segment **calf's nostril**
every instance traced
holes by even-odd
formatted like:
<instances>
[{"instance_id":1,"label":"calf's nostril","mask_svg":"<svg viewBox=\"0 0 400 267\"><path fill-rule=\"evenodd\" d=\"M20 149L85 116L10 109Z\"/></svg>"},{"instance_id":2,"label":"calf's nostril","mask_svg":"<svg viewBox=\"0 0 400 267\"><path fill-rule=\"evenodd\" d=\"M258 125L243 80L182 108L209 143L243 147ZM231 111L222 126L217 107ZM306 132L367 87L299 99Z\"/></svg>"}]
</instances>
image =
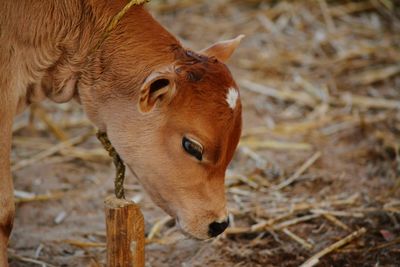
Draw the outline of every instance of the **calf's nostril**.
<instances>
[{"instance_id":1,"label":"calf's nostril","mask_svg":"<svg viewBox=\"0 0 400 267\"><path fill-rule=\"evenodd\" d=\"M209 225L209 229L208 233L210 237L215 237L222 233L228 227L229 223L229 219L225 220L227 221L219 222L213 222Z\"/></svg>"}]
</instances>

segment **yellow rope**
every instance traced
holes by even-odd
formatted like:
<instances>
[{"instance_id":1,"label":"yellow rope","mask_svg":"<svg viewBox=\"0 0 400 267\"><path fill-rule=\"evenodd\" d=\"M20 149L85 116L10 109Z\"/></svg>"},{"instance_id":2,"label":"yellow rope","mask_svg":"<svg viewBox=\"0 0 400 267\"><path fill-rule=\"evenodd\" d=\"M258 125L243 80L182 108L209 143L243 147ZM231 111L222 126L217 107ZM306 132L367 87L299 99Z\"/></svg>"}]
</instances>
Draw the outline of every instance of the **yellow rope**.
<instances>
[{"instance_id":1,"label":"yellow rope","mask_svg":"<svg viewBox=\"0 0 400 267\"><path fill-rule=\"evenodd\" d=\"M132 6L144 4L150 0L130 0L126 6L118 13L114 16L107 28L106 31L106 32L110 32L111 31L115 28L119 21L126 13Z\"/></svg>"},{"instance_id":2,"label":"yellow rope","mask_svg":"<svg viewBox=\"0 0 400 267\"><path fill-rule=\"evenodd\" d=\"M113 160L113 162L116 168L116 176L114 182L114 188L115 194L118 199L125 199L124 188L123 183L124 185L125 173L125 166L123 161L112 145L108 138L107 134L103 132L98 132L96 136L97 136L98 139L102 144L104 148L109 154L109 155Z\"/></svg>"},{"instance_id":3,"label":"yellow rope","mask_svg":"<svg viewBox=\"0 0 400 267\"><path fill-rule=\"evenodd\" d=\"M93 52L97 50L102 44L109 35L113 29L117 26L118 23L122 18L129 10L132 6L141 5L145 3L151 1L149 0L130 0L124 7L124 8L115 15L110 22L107 27L100 41L94 49L94 51Z\"/></svg>"}]
</instances>

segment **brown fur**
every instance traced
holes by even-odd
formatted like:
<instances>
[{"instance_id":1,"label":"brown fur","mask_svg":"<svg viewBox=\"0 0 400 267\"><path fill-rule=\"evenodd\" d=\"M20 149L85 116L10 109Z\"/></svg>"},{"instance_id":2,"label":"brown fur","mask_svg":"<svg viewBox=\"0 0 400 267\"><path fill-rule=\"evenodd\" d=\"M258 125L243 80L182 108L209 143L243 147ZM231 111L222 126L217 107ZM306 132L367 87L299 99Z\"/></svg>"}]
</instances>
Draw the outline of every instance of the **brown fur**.
<instances>
[{"instance_id":1,"label":"brown fur","mask_svg":"<svg viewBox=\"0 0 400 267\"><path fill-rule=\"evenodd\" d=\"M135 171L140 181L156 203L178 220L184 231L198 238L207 238L208 224L226 218L224 187L224 175L238 142L241 129L241 107L239 101L234 111L226 104L226 94L229 87L237 88L228 69L220 60L225 61L237 46L238 39L213 46L199 54L184 49L177 40L152 18L142 6L132 7L98 49L93 51L110 19L123 8L126 1L102 0L19 0L2 0L0 4L0 148L0 266L7 266L6 249L14 215L13 186L10 171L10 154L13 117L28 105L47 98L59 103L75 98L81 102L90 120L102 131L106 131L112 143L130 168ZM200 162L182 150L181 140L183 135L193 137L204 146L204 160ZM155 92L150 88L154 79L168 79L168 85Z\"/></svg>"}]
</instances>

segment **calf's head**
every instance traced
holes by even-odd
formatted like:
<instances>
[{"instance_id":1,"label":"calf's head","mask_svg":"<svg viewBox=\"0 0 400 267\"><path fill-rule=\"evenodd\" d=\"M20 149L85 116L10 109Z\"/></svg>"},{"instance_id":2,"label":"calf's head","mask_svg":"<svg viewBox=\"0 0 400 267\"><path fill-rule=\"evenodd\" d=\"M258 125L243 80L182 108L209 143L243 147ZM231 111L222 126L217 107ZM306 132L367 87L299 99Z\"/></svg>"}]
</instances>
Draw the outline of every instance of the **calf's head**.
<instances>
[{"instance_id":1,"label":"calf's head","mask_svg":"<svg viewBox=\"0 0 400 267\"><path fill-rule=\"evenodd\" d=\"M241 36L233 40L218 43L198 53L178 47L172 48L173 61L151 67L139 87L130 94L120 96L116 91L123 87L131 86L127 83L118 83L110 78L102 78L102 88L117 87L107 91L106 96L100 91L89 96L84 94L81 98L89 114L99 121L99 127L106 131L112 143L129 168L134 172L155 203L176 219L183 231L196 238L203 239L215 236L224 231L228 224L224 186L225 171L232 158L240 137L241 129L241 106L238 88L224 62L232 53L240 41ZM93 110L93 102L102 103ZM108 75L105 70L102 75Z\"/></svg>"}]
</instances>

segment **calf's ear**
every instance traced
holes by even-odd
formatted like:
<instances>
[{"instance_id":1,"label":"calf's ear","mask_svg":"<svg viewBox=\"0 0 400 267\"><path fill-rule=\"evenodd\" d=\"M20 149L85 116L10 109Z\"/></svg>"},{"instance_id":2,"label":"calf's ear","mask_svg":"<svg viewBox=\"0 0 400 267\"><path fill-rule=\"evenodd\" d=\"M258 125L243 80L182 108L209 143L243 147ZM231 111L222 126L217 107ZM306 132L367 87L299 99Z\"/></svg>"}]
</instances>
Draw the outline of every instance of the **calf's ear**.
<instances>
[{"instance_id":1,"label":"calf's ear","mask_svg":"<svg viewBox=\"0 0 400 267\"><path fill-rule=\"evenodd\" d=\"M210 57L212 56L217 58L218 60L222 62L226 62L230 57L238 46L243 38L245 37L244 35L240 35L234 39L218 42L203 50L199 52Z\"/></svg>"},{"instance_id":2,"label":"calf's ear","mask_svg":"<svg viewBox=\"0 0 400 267\"><path fill-rule=\"evenodd\" d=\"M151 111L155 106L157 102L169 102L172 98L175 92L175 73L172 67L166 68L160 70L154 71L147 77L142 86L140 90L139 101L138 103L139 109L142 113L146 113Z\"/></svg>"}]
</instances>

